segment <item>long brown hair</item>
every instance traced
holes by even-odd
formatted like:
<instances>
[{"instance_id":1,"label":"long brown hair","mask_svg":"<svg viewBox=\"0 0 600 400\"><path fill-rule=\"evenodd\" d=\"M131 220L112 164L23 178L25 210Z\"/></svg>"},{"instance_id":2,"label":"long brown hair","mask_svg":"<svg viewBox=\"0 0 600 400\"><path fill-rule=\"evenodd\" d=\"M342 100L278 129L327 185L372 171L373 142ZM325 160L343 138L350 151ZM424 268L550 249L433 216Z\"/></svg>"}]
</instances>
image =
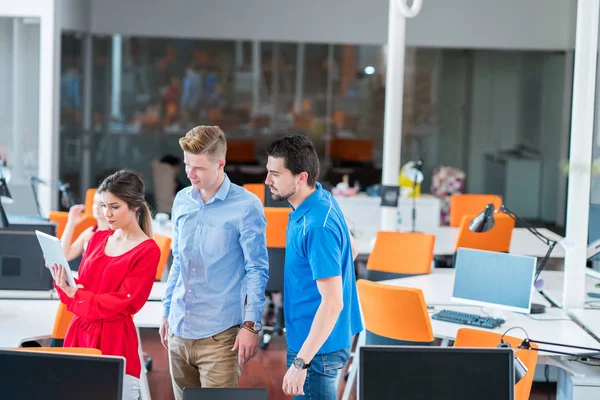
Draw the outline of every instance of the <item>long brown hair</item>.
<instances>
[{"instance_id":1,"label":"long brown hair","mask_svg":"<svg viewBox=\"0 0 600 400\"><path fill-rule=\"evenodd\" d=\"M143 231L148 237L152 237L152 219L150 210L145 200L145 190L143 181L135 172L128 170L121 170L114 173L103 180L98 189L99 194L105 191L109 192L126 203L130 209L137 209L136 213L139 225Z\"/></svg>"}]
</instances>

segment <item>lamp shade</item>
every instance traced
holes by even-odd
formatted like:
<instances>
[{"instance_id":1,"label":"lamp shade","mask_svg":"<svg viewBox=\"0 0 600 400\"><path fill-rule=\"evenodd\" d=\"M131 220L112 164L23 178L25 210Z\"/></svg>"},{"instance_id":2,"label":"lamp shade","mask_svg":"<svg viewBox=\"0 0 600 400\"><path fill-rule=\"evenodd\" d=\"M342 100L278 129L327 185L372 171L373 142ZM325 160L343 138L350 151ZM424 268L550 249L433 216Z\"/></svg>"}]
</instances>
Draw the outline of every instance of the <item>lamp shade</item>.
<instances>
[{"instance_id":1,"label":"lamp shade","mask_svg":"<svg viewBox=\"0 0 600 400\"><path fill-rule=\"evenodd\" d=\"M470 231L479 233L484 232L491 230L494 226L495 221L494 218L494 208L493 204L488 204L483 212L477 215L470 224L469 227Z\"/></svg>"},{"instance_id":2,"label":"lamp shade","mask_svg":"<svg viewBox=\"0 0 600 400\"><path fill-rule=\"evenodd\" d=\"M13 200L4 177L0 177L0 202L6 204L12 204Z\"/></svg>"}]
</instances>

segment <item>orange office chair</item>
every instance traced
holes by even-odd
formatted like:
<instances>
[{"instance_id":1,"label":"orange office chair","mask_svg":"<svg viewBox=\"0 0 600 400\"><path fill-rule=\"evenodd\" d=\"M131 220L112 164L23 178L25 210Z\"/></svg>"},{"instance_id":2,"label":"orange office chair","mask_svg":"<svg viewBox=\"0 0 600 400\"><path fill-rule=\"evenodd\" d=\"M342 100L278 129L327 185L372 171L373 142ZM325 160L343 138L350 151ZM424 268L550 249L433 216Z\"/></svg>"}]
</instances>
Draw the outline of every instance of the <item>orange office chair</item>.
<instances>
[{"instance_id":1,"label":"orange office chair","mask_svg":"<svg viewBox=\"0 0 600 400\"><path fill-rule=\"evenodd\" d=\"M259 183L254 183L250 184L244 184L243 187L244 188L257 196L263 205L264 207L265 199L265 184Z\"/></svg>"},{"instance_id":2,"label":"orange office chair","mask_svg":"<svg viewBox=\"0 0 600 400\"><path fill-rule=\"evenodd\" d=\"M449 225L455 227L459 226L463 216L469 214L473 214L477 215L485 209L486 205L492 203L497 210L502 204L502 200L501 196L490 194L457 194L450 197L450 220Z\"/></svg>"},{"instance_id":3,"label":"orange office chair","mask_svg":"<svg viewBox=\"0 0 600 400\"><path fill-rule=\"evenodd\" d=\"M505 214L496 213L494 226L490 231L478 233L469 230L469 225L477 215L463 215L460 225L455 250L460 247L499 252L509 252L512 234L516 222L509 216Z\"/></svg>"},{"instance_id":4,"label":"orange office chair","mask_svg":"<svg viewBox=\"0 0 600 400\"><path fill-rule=\"evenodd\" d=\"M251 140L228 140L227 147L227 151L226 158L227 162L232 163L256 163L255 152L255 142Z\"/></svg>"},{"instance_id":5,"label":"orange office chair","mask_svg":"<svg viewBox=\"0 0 600 400\"><path fill-rule=\"evenodd\" d=\"M84 206L84 213L87 215L92 216L93 214L92 210L94 201L94 197L98 189L94 188L89 188L91 189L87 189L86 194Z\"/></svg>"},{"instance_id":6,"label":"orange office chair","mask_svg":"<svg viewBox=\"0 0 600 400\"><path fill-rule=\"evenodd\" d=\"M56 353L68 353L72 354L93 355L102 355L101 350L94 348L69 347L23 347L21 348L15 348L12 350L27 351L49 352Z\"/></svg>"},{"instance_id":7,"label":"orange office chair","mask_svg":"<svg viewBox=\"0 0 600 400\"><path fill-rule=\"evenodd\" d=\"M269 260L269 279L266 287L266 291L271 294L274 306L275 317L275 321L273 325L269 325L265 324L264 333L262 339L261 348L264 349L268 347L273 334L277 333L282 336L284 325L284 313L281 293L283 293L286 239L286 234L289 217L291 212L290 208L264 207L266 222L266 242Z\"/></svg>"},{"instance_id":8,"label":"orange office chair","mask_svg":"<svg viewBox=\"0 0 600 400\"><path fill-rule=\"evenodd\" d=\"M377 281L404 277L409 275L430 274L434 254L435 236L430 234L386 231L378 231L374 246L367 263L367 272L366 279L373 281Z\"/></svg>"},{"instance_id":9,"label":"orange office chair","mask_svg":"<svg viewBox=\"0 0 600 400\"><path fill-rule=\"evenodd\" d=\"M49 214L49 220L57 224L56 237L60 239L63 233L67 223L68 219L68 212L60 211L51 211ZM74 242L84 230L97 224L97 222L91 214L89 215L86 214L85 218L75 227L72 238L72 242Z\"/></svg>"},{"instance_id":10,"label":"orange office chair","mask_svg":"<svg viewBox=\"0 0 600 400\"><path fill-rule=\"evenodd\" d=\"M371 162L373 158L373 140L357 139L333 139L328 142L331 160L357 162Z\"/></svg>"},{"instance_id":11,"label":"orange office chair","mask_svg":"<svg viewBox=\"0 0 600 400\"><path fill-rule=\"evenodd\" d=\"M500 344L501 333L469 328L461 328L458 331L454 345L456 347L483 347L494 348ZM525 400L529 399L531 389L537 362L538 356L538 351L522 349L517 351L515 355L524 363L528 370L524 377L515 385L515 400ZM504 336L503 340L511 345L512 348L517 348L523 340L509 336ZM534 343L530 343L531 347L536 349L539 347Z\"/></svg>"},{"instance_id":12,"label":"orange office chair","mask_svg":"<svg viewBox=\"0 0 600 400\"><path fill-rule=\"evenodd\" d=\"M155 280L160 281L162 277L165 268L170 254L171 248L172 238L158 234L153 234L153 238L160 250L161 254L155 278Z\"/></svg>"},{"instance_id":13,"label":"orange office chair","mask_svg":"<svg viewBox=\"0 0 600 400\"><path fill-rule=\"evenodd\" d=\"M53 348L59 347L63 347L65 337L69 326L74 316L74 314L67 310L66 305L60 301L55 318L52 332L50 342L50 346Z\"/></svg>"},{"instance_id":14,"label":"orange office chair","mask_svg":"<svg viewBox=\"0 0 600 400\"><path fill-rule=\"evenodd\" d=\"M360 302L365 324L367 345L430 345L434 343L434 338L430 319L422 292L420 289L388 285L361 279L357 283Z\"/></svg>"}]
</instances>

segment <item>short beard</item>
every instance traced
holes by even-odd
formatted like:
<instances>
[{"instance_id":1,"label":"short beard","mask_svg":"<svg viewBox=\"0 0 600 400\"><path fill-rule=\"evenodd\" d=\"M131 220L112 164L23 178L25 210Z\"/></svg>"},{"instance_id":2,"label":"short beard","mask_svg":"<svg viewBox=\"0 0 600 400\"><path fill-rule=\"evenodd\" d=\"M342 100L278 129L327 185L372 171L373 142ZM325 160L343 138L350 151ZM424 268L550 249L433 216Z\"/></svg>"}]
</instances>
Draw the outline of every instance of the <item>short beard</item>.
<instances>
[{"instance_id":1,"label":"short beard","mask_svg":"<svg viewBox=\"0 0 600 400\"><path fill-rule=\"evenodd\" d=\"M290 192L284 195L271 193L271 196L274 201L286 201L291 197L297 193L297 187L294 187Z\"/></svg>"}]
</instances>

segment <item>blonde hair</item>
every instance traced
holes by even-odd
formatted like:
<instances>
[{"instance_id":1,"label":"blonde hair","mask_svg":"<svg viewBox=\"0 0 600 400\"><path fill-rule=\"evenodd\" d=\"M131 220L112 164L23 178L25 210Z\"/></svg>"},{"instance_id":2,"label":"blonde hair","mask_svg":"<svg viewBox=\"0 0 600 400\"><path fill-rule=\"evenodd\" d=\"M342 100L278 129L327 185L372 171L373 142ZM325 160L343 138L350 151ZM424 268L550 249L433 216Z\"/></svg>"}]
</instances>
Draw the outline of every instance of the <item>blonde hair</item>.
<instances>
[{"instance_id":1,"label":"blonde hair","mask_svg":"<svg viewBox=\"0 0 600 400\"><path fill-rule=\"evenodd\" d=\"M179 143L182 150L195 155L204 154L212 156L221 159L225 159L227 148L227 144L224 132L217 126L198 126L188 131L185 136L179 139Z\"/></svg>"}]
</instances>

